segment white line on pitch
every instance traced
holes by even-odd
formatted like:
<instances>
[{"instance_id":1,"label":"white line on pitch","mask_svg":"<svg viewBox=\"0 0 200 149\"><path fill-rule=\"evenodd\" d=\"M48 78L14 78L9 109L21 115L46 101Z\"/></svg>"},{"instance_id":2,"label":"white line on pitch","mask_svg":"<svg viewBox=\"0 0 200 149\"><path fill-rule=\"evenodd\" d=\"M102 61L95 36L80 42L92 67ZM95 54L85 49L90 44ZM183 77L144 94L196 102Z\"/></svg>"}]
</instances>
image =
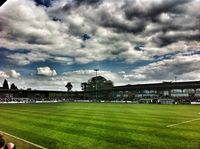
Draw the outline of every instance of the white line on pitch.
<instances>
[{"instance_id":1,"label":"white line on pitch","mask_svg":"<svg viewBox=\"0 0 200 149\"><path fill-rule=\"evenodd\" d=\"M24 142L32 145L37 147L41 149L48 149L44 147L31 142L21 138L15 136L2 131L0 131L1 134L4 134L8 136L12 137L16 139Z\"/></svg>"},{"instance_id":2,"label":"white line on pitch","mask_svg":"<svg viewBox=\"0 0 200 149\"><path fill-rule=\"evenodd\" d=\"M190 123L191 122L200 120L200 118L196 118L198 119L193 119L191 120L178 123L169 125L166 127L171 127L176 126L181 124Z\"/></svg>"}]
</instances>

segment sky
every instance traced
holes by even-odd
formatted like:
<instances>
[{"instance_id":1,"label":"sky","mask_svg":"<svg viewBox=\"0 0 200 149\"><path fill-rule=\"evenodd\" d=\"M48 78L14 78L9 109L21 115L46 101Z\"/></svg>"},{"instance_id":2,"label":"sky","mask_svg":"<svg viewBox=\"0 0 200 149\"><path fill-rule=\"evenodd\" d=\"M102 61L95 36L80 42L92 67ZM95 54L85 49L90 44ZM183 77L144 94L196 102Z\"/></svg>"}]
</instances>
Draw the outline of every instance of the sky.
<instances>
[{"instance_id":1,"label":"sky","mask_svg":"<svg viewBox=\"0 0 200 149\"><path fill-rule=\"evenodd\" d=\"M114 82L114 85L119 85L162 82L167 81L177 81L193 81L200 80L200 0L7 0L0 8L0 85L6 79L20 88L24 89L29 88L47 90L66 90L65 86L68 82L72 82L73 90L81 90L80 84L95 76L95 68L99 69L98 74Z\"/></svg>"}]
</instances>

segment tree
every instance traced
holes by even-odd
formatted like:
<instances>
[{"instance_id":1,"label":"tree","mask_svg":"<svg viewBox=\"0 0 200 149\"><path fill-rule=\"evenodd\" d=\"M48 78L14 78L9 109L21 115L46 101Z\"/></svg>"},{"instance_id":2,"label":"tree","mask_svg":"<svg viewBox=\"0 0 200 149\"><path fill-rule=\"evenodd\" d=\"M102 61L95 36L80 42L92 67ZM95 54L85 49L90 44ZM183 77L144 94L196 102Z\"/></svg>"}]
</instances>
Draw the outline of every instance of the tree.
<instances>
[{"instance_id":1,"label":"tree","mask_svg":"<svg viewBox=\"0 0 200 149\"><path fill-rule=\"evenodd\" d=\"M12 82L10 89L14 89L17 90L18 89L16 85L13 83Z\"/></svg>"},{"instance_id":2,"label":"tree","mask_svg":"<svg viewBox=\"0 0 200 149\"><path fill-rule=\"evenodd\" d=\"M71 82L68 82L66 86L65 87L67 88L68 92L72 90L73 86L72 86Z\"/></svg>"},{"instance_id":3,"label":"tree","mask_svg":"<svg viewBox=\"0 0 200 149\"><path fill-rule=\"evenodd\" d=\"M83 82L82 84L81 82L81 87L83 91L86 91L88 87L88 83L87 82Z\"/></svg>"},{"instance_id":4,"label":"tree","mask_svg":"<svg viewBox=\"0 0 200 149\"><path fill-rule=\"evenodd\" d=\"M3 89L9 89L8 81L5 79L3 85Z\"/></svg>"},{"instance_id":5,"label":"tree","mask_svg":"<svg viewBox=\"0 0 200 149\"><path fill-rule=\"evenodd\" d=\"M111 89L113 86L113 82L110 80L108 80L101 76L96 76L98 77L94 77L89 80L88 81L88 85L87 90L91 91L94 90L92 91L97 90Z\"/></svg>"}]
</instances>

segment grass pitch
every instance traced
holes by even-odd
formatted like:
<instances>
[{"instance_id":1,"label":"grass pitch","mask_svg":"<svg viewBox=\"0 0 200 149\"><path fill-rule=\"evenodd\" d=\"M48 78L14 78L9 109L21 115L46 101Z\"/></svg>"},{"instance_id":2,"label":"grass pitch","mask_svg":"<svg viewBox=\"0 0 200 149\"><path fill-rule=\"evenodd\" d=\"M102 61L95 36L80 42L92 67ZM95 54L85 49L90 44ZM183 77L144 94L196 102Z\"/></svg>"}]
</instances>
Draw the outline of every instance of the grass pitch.
<instances>
[{"instance_id":1,"label":"grass pitch","mask_svg":"<svg viewBox=\"0 0 200 149\"><path fill-rule=\"evenodd\" d=\"M200 106L196 105L153 105L131 104L92 103L56 103L52 104L22 104L6 105L4 104L0 105L0 130L4 131L11 134L48 148L57 149L104 149L146 149L150 148L161 149L200 149L200 120L192 121L188 123L184 123L173 127L166 127L169 125L200 118Z\"/></svg>"}]
</instances>

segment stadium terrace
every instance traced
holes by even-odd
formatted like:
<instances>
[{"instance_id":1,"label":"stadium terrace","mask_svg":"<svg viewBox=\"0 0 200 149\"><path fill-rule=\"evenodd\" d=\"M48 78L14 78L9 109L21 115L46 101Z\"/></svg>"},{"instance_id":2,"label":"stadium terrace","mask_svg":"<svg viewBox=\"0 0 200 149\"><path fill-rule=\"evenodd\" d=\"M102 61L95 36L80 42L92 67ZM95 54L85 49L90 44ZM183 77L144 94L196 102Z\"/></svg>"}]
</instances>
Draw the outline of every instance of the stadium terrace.
<instances>
[{"instance_id":1,"label":"stadium terrace","mask_svg":"<svg viewBox=\"0 0 200 149\"><path fill-rule=\"evenodd\" d=\"M105 90L85 91L72 91L68 92L62 91L37 90L33 90L27 89L28 90L6 89L0 88L0 101L4 103L20 103L55 102L70 102L68 101L75 102L118 102L141 103L153 103L168 104L187 103L196 104L200 103L200 81L191 81L189 82L167 82L147 84L126 85L124 86L114 86L113 88Z\"/></svg>"}]
</instances>

